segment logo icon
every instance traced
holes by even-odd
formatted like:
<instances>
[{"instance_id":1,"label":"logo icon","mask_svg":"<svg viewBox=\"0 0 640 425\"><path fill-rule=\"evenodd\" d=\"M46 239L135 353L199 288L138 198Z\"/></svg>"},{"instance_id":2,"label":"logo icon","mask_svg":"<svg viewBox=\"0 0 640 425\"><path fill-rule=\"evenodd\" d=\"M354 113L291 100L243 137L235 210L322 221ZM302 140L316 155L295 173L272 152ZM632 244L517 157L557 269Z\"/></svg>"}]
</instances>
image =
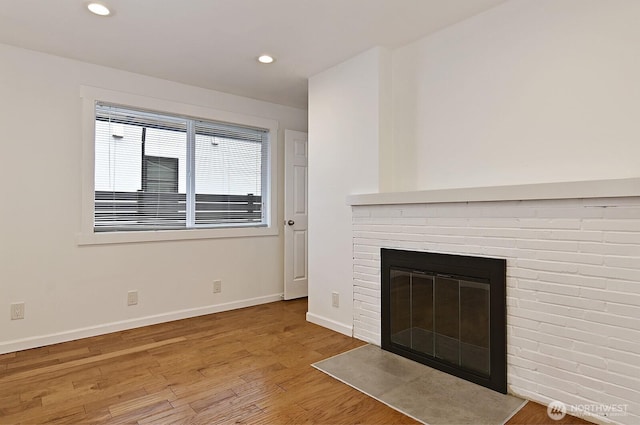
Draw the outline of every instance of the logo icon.
<instances>
[{"instance_id":1,"label":"logo icon","mask_svg":"<svg viewBox=\"0 0 640 425\"><path fill-rule=\"evenodd\" d=\"M560 420L566 416L567 410L567 406L563 402L557 401L552 401L547 408L547 414L551 419L556 421Z\"/></svg>"}]
</instances>

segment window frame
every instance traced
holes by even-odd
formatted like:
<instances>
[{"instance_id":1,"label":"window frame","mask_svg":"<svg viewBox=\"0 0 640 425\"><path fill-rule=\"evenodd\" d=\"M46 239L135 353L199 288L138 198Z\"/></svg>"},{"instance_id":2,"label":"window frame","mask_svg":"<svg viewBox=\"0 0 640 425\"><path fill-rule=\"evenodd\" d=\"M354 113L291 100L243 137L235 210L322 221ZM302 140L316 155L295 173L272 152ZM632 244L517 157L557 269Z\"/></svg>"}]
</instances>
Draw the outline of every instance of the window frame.
<instances>
[{"instance_id":1,"label":"window frame","mask_svg":"<svg viewBox=\"0 0 640 425\"><path fill-rule=\"evenodd\" d=\"M81 229L76 239L79 245L123 243L220 238L272 236L278 235L277 215L278 199L277 183L278 169L277 165L278 122L274 120L172 101L81 85L80 92L82 107L82 192ZM268 156L268 168L263 189L267 204L265 212L265 225L240 227L195 227L182 229L137 231L94 232L95 144L95 102L104 102L116 105L190 117L207 121L214 121L245 126L263 128L269 130Z\"/></svg>"}]
</instances>

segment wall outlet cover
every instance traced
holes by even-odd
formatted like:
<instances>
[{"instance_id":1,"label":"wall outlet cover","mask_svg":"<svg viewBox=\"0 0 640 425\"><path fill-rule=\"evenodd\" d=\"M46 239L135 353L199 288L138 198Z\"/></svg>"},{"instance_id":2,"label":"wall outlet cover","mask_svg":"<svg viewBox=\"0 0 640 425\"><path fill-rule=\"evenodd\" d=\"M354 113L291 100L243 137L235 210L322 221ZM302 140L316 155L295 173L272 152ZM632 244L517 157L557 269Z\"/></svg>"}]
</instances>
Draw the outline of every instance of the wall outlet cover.
<instances>
[{"instance_id":1,"label":"wall outlet cover","mask_svg":"<svg viewBox=\"0 0 640 425\"><path fill-rule=\"evenodd\" d=\"M25 309L25 304L23 303L15 303L11 304L11 320L15 320L24 319Z\"/></svg>"},{"instance_id":2,"label":"wall outlet cover","mask_svg":"<svg viewBox=\"0 0 640 425\"><path fill-rule=\"evenodd\" d=\"M127 295L127 304L128 306L137 305L138 303L138 291L136 290L132 291L129 291Z\"/></svg>"},{"instance_id":3,"label":"wall outlet cover","mask_svg":"<svg viewBox=\"0 0 640 425\"><path fill-rule=\"evenodd\" d=\"M339 293L335 292L332 292L332 307L337 308L339 308Z\"/></svg>"}]
</instances>

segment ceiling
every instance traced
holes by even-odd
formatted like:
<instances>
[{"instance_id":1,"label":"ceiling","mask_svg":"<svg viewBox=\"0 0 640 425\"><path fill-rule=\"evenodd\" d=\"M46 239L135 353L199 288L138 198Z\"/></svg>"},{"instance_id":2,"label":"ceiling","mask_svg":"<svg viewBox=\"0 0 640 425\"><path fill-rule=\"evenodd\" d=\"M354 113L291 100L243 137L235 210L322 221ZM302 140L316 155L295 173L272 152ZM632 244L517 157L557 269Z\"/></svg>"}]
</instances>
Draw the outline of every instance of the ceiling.
<instances>
[{"instance_id":1,"label":"ceiling","mask_svg":"<svg viewBox=\"0 0 640 425\"><path fill-rule=\"evenodd\" d=\"M201 87L306 109L307 101L307 78L374 46L395 48L500 4L506 0L102 0L114 13L109 17L100 17L87 12L85 0L0 0L0 42L65 57ZM262 53L269 53L276 57L276 62L270 65L259 64L255 58Z\"/></svg>"}]
</instances>

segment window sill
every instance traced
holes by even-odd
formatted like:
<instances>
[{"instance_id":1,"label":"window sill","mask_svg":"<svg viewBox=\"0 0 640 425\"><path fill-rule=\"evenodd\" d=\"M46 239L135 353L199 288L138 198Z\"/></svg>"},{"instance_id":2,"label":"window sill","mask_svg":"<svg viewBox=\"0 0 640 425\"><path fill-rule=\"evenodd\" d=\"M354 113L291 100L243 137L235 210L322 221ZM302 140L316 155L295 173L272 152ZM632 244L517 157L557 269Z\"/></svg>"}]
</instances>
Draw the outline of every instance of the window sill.
<instances>
[{"instance_id":1,"label":"window sill","mask_svg":"<svg viewBox=\"0 0 640 425\"><path fill-rule=\"evenodd\" d=\"M167 241L210 239L248 237L278 236L278 227L238 227L236 228L219 228L197 229L173 230L141 231L113 232L85 233L78 234L76 238L77 244L81 246L88 245L121 244Z\"/></svg>"}]
</instances>

